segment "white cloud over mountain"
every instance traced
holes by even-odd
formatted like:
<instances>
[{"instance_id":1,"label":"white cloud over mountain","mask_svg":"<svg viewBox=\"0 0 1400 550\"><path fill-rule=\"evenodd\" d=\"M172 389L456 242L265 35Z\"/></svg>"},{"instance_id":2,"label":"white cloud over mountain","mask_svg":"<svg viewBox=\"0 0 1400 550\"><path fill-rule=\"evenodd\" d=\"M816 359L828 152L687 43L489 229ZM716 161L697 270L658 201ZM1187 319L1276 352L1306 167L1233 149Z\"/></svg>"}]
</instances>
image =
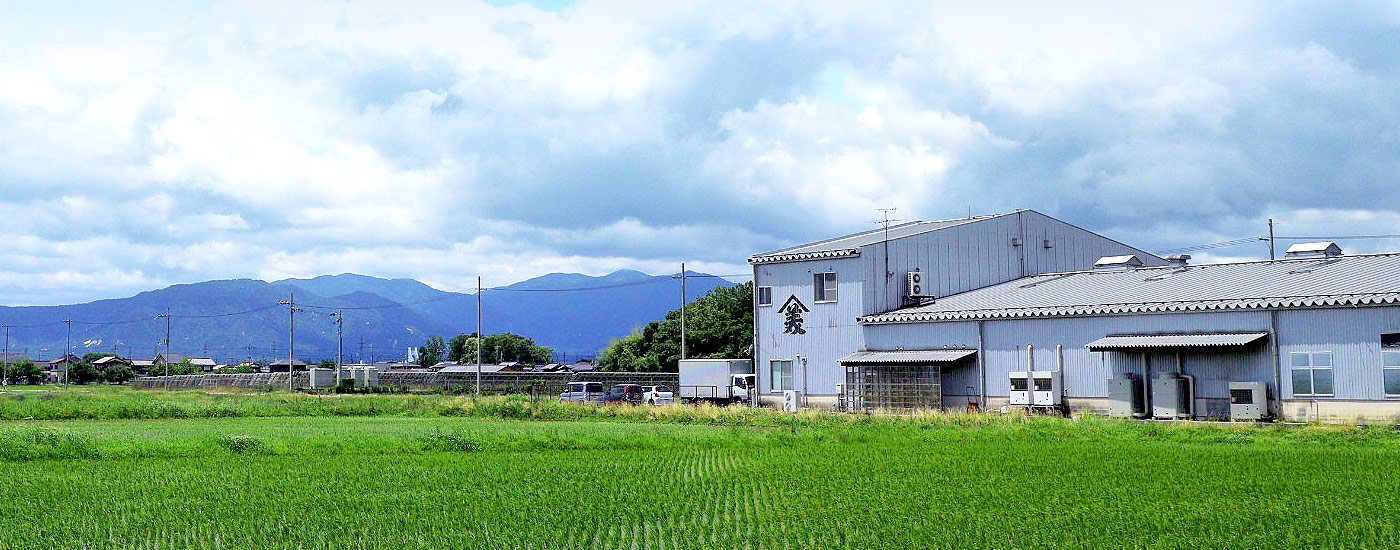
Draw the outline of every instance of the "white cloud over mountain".
<instances>
[{"instance_id":1,"label":"white cloud over mountain","mask_svg":"<svg viewBox=\"0 0 1400 550\"><path fill-rule=\"evenodd\" d=\"M1031 208L1154 250L1259 235L1271 216L1283 235L1400 234L1400 48L1400 10L1390 3L1176 3L1157 6L1021 3L582 2L552 10L461 2L229 3L0 7L0 251L0 294L8 304L68 302L120 295L176 282L235 277L272 278L346 272L421 279L451 290L510 282L552 271L675 270L680 262L715 273L743 273L748 254L871 227L881 207L898 207L897 218L926 219ZM1346 242L1351 251L1400 250L1400 241ZM1261 255L1262 246L1215 250L1217 258Z\"/></svg>"}]
</instances>

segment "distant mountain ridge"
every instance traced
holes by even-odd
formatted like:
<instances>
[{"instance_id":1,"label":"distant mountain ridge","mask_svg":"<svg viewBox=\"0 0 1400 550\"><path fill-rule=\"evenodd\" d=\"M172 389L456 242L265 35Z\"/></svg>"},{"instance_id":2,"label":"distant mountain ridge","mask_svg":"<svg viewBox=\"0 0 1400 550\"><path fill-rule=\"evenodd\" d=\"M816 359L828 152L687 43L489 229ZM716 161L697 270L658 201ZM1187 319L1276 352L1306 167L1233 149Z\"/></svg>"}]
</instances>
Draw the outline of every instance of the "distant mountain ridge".
<instances>
[{"instance_id":1,"label":"distant mountain ridge","mask_svg":"<svg viewBox=\"0 0 1400 550\"><path fill-rule=\"evenodd\" d=\"M72 319L73 353L115 352L126 357L149 358L164 350L166 311L171 311L171 352L195 356L210 356L222 361L263 360L287 357L290 326L288 309L277 303L293 296L303 312L296 314L295 357L316 360L335 357L338 337L330 313L344 310L344 354L347 361L400 359L431 335L447 337L476 331L477 295L442 291L412 279L386 279L349 273L270 282L248 279L214 280L142 292L132 297L61 306L0 307L0 324L12 325L10 349L37 359L61 356L68 334L63 319ZM657 320L680 305L680 282L674 275L655 276L626 269L598 277L556 272L482 293L484 332L516 332L561 352L560 359L594 355L609 342L650 321ZM715 287L734 285L722 278L691 272L686 295L692 300Z\"/></svg>"}]
</instances>

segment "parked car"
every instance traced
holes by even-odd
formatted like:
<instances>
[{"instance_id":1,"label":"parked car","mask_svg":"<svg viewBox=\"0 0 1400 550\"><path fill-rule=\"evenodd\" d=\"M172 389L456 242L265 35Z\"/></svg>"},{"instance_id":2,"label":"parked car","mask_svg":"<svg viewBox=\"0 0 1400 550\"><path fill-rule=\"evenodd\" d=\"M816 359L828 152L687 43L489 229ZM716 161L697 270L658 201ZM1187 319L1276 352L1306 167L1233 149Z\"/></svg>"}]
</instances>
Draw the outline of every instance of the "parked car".
<instances>
[{"instance_id":1,"label":"parked car","mask_svg":"<svg viewBox=\"0 0 1400 550\"><path fill-rule=\"evenodd\" d=\"M618 403L639 404L643 403L643 393L642 386L634 384L620 384L614 386L602 395L602 403Z\"/></svg>"},{"instance_id":2,"label":"parked car","mask_svg":"<svg viewBox=\"0 0 1400 550\"><path fill-rule=\"evenodd\" d=\"M603 384L599 382L570 382L559 396L562 401L586 403L593 403L600 402L605 392Z\"/></svg>"},{"instance_id":3,"label":"parked car","mask_svg":"<svg viewBox=\"0 0 1400 550\"><path fill-rule=\"evenodd\" d=\"M649 405L672 404L674 401L674 394L668 386L660 385L642 385L643 397L643 401Z\"/></svg>"}]
</instances>

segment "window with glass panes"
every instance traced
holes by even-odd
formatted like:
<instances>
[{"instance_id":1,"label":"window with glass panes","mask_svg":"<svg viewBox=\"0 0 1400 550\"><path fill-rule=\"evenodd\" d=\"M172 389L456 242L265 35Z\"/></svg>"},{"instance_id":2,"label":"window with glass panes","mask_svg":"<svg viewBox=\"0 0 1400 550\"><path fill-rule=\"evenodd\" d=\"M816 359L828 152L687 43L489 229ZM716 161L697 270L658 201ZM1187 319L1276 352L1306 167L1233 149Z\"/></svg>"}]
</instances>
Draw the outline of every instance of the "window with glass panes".
<instances>
[{"instance_id":1,"label":"window with glass panes","mask_svg":"<svg viewBox=\"0 0 1400 550\"><path fill-rule=\"evenodd\" d=\"M771 368L772 391L793 390L792 370L793 360L773 360L770 362Z\"/></svg>"},{"instance_id":2,"label":"window with glass panes","mask_svg":"<svg viewBox=\"0 0 1400 550\"><path fill-rule=\"evenodd\" d=\"M772 306L772 286L762 286L757 288L757 306Z\"/></svg>"},{"instance_id":3,"label":"window with glass panes","mask_svg":"<svg viewBox=\"0 0 1400 550\"><path fill-rule=\"evenodd\" d=\"M1324 397L1333 395L1333 358L1331 352L1296 352L1291 354L1291 375L1294 397Z\"/></svg>"},{"instance_id":4,"label":"window with glass panes","mask_svg":"<svg viewBox=\"0 0 1400 550\"><path fill-rule=\"evenodd\" d=\"M823 273L814 273L814 302L833 302L837 301L837 277L835 272L825 272Z\"/></svg>"},{"instance_id":5,"label":"window with glass panes","mask_svg":"<svg viewBox=\"0 0 1400 550\"><path fill-rule=\"evenodd\" d=\"M1382 351L1382 368L1383 389L1385 397L1400 397L1400 349Z\"/></svg>"}]
</instances>

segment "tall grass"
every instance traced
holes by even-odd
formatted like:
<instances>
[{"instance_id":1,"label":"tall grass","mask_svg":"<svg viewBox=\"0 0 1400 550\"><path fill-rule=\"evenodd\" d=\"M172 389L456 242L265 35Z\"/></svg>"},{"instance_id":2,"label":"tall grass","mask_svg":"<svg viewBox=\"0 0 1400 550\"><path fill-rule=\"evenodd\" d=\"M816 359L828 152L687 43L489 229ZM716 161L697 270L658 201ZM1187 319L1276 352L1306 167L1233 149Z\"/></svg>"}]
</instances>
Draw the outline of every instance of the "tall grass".
<instances>
[{"instance_id":1,"label":"tall grass","mask_svg":"<svg viewBox=\"0 0 1400 550\"><path fill-rule=\"evenodd\" d=\"M301 394L282 392L222 391L131 391L124 388L99 388L88 390L0 393L0 420L78 420L318 417L449 417L547 421L606 421L610 422L780 428L790 430L814 428L829 431L828 437L866 437L851 430L856 428L877 427L900 430L953 430L968 438L998 437L1008 432L1027 432L1046 440L1107 440L1168 442L1184 444L1235 444L1251 442L1283 441L1344 446L1362 444L1400 446L1400 430L1386 426L1298 426L1271 424L1147 423L1082 415L1070 419L1016 414L973 414L954 412L922 411L904 415L848 414L809 410L793 414L765 408L676 405L667 406L589 405L517 396L470 396L385 394Z\"/></svg>"}]
</instances>

